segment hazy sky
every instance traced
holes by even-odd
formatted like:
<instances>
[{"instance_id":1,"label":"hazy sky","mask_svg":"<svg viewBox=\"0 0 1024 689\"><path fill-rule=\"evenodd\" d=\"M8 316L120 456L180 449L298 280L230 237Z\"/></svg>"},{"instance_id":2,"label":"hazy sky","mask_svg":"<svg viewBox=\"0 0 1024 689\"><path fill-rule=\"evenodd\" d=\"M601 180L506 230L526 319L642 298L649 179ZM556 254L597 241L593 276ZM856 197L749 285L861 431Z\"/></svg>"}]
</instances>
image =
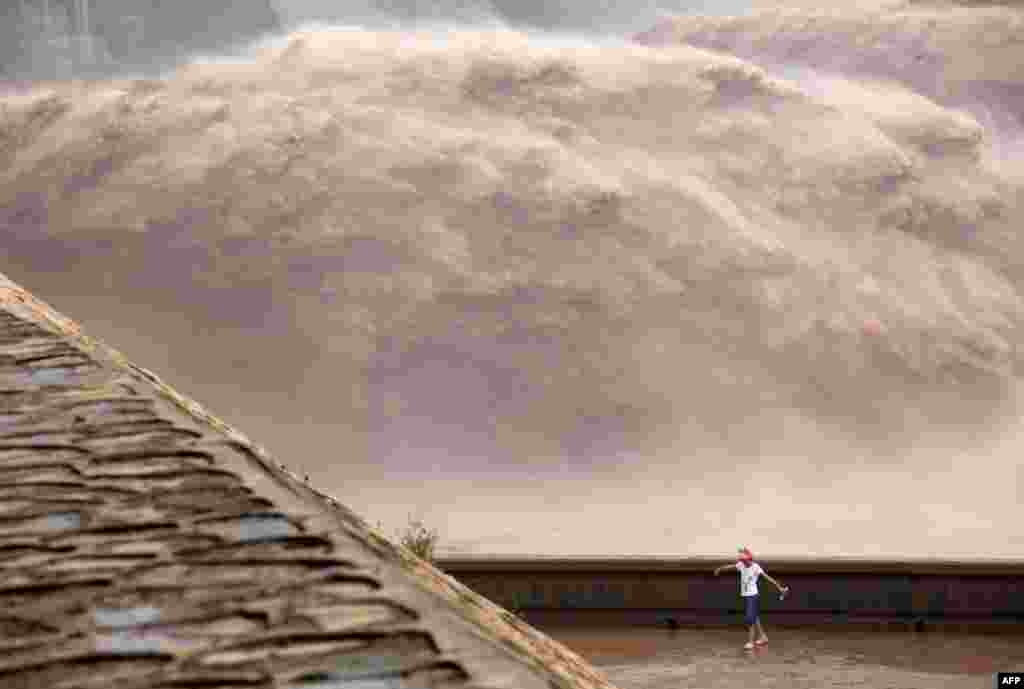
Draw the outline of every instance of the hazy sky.
<instances>
[{"instance_id":1,"label":"hazy sky","mask_svg":"<svg viewBox=\"0 0 1024 689\"><path fill-rule=\"evenodd\" d=\"M283 461L372 520L396 526L410 513L440 526L446 546L479 551L648 554L729 552L742 541L774 553L967 555L1024 550L1012 513L1022 482L1016 443L1022 316L1019 224L1024 217L1019 74L1021 15L1010 10L874 12L849 8L823 17L773 13L751 18L688 18L660 25L639 42L453 25L446 31L305 29L254 47L244 60L196 62L160 80L23 85L0 96L0 243L3 271L266 446Z\"/></svg>"}]
</instances>

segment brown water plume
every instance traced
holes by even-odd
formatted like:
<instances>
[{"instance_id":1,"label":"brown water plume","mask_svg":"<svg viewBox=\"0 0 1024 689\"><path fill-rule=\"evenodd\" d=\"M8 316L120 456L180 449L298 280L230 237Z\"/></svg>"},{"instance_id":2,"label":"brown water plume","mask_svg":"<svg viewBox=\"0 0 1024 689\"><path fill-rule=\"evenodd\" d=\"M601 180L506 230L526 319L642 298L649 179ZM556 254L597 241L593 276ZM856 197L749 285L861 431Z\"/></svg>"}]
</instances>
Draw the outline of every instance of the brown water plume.
<instances>
[{"instance_id":1,"label":"brown water plume","mask_svg":"<svg viewBox=\"0 0 1024 689\"><path fill-rule=\"evenodd\" d=\"M1024 548L1009 519L1023 480L1014 454L1023 331L1024 165L1014 151L1023 139L1013 73L983 79L968 68L977 48L951 40L919 44L938 20L983 36L1005 65L1024 54L1019 11L911 9L894 14L851 9L787 20L686 18L663 24L637 41L572 38L468 28L430 31L306 30L257 46L248 59L196 62L162 79L33 84L0 95L0 246L7 256L4 271L201 400L369 518L398 523L411 511L440 526L447 547L486 550L612 553L711 552L753 540L772 553L978 555ZM866 68L791 59L780 47L807 38L823 53L869 56L881 27L929 55L929 85L890 59Z\"/></svg>"}]
</instances>

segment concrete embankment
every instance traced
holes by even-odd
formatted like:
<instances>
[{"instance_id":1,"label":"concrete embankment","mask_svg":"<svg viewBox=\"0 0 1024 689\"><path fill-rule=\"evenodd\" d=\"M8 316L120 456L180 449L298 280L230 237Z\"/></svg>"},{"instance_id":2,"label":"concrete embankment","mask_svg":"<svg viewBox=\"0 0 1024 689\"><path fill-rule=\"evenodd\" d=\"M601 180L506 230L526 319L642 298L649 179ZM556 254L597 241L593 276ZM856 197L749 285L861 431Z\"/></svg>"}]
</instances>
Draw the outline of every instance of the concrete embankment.
<instances>
[{"instance_id":1,"label":"concrete embankment","mask_svg":"<svg viewBox=\"0 0 1024 689\"><path fill-rule=\"evenodd\" d=\"M82 689L239 686L325 689L329 686L546 689L614 689L581 658L380 536L339 502L313 490L245 437L110 348L83 335L78 326L0 275L0 553L0 686L13 688Z\"/></svg>"},{"instance_id":2,"label":"concrete embankment","mask_svg":"<svg viewBox=\"0 0 1024 689\"><path fill-rule=\"evenodd\" d=\"M962 628L1024 632L1024 561L873 561L862 559L765 560L762 565L774 577L792 588L789 596L781 602L769 583L762 581L762 609L775 625L868 624L889 628ZM509 610L516 610L534 624L567 623L602 625L619 623L673 625L730 623L739 620L743 613L735 575L713 576L712 569L723 561L699 558L681 560L626 558L544 558L450 557L439 561L439 567L466 585Z\"/></svg>"}]
</instances>

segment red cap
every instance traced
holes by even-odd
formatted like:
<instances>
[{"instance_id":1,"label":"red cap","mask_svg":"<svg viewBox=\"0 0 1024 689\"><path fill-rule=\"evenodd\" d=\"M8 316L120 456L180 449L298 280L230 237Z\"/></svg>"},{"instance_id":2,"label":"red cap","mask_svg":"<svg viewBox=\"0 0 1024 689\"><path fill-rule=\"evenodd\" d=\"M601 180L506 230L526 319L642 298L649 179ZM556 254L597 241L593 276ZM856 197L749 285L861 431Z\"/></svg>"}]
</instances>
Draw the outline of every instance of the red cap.
<instances>
[{"instance_id":1,"label":"red cap","mask_svg":"<svg viewBox=\"0 0 1024 689\"><path fill-rule=\"evenodd\" d=\"M743 547L738 550L741 560L753 560L753 554L751 550L747 547Z\"/></svg>"}]
</instances>

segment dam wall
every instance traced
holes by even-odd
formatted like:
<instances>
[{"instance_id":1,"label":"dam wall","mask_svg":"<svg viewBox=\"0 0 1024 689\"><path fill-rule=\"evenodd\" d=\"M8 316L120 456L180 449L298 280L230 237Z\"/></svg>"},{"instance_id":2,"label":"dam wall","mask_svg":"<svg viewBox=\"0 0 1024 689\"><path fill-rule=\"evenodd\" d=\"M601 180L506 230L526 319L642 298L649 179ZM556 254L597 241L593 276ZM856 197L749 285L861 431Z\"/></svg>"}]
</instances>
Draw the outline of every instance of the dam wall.
<instances>
[{"instance_id":1,"label":"dam wall","mask_svg":"<svg viewBox=\"0 0 1024 689\"><path fill-rule=\"evenodd\" d=\"M377 533L342 503L310 487L247 438L109 347L83 334L78 326L0 274L0 528L1 686L64 689L243 686L324 688L328 686L429 687L440 689L615 689L602 675L574 653L512 617Z\"/></svg>"},{"instance_id":2,"label":"dam wall","mask_svg":"<svg viewBox=\"0 0 1024 689\"><path fill-rule=\"evenodd\" d=\"M769 583L761 579L762 609L775 625L862 624L915 629L959 627L1024 632L1024 561L878 561L817 558L802 560L767 560L762 563L768 573L792 589L783 602ZM596 559L451 557L439 561L439 567L478 593L540 625L558 623L675 625L732 623L743 617L735 574L714 576L711 571L724 561L695 558L680 560L640 558Z\"/></svg>"},{"instance_id":3,"label":"dam wall","mask_svg":"<svg viewBox=\"0 0 1024 689\"><path fill-rule=\"evenodd\" d=\"M178 0L172 3L155 0L19 0L0 9L0 80L55 79L102 76L122 72L143 72L164 69L189 56L219 54L280 29L282 24L275 8L269 0L219 2L215 8L195 0Z\"/></svg>"}]
</instances>

